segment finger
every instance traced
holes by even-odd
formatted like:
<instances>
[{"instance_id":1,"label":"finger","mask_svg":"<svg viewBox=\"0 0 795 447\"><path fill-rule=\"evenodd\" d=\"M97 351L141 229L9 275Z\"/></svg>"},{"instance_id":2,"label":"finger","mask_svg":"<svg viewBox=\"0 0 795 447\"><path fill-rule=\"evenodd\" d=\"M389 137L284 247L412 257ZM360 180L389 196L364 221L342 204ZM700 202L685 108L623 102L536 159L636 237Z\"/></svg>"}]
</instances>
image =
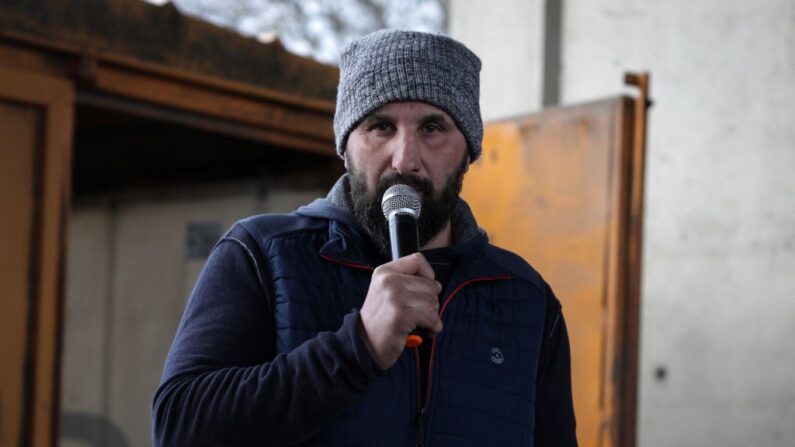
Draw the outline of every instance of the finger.
<instances>
[{"instance_id":1,"label":"finger","mask_svg":"<svg viewBox=\"0 0 795 447\"><path fill-rule=\"evenodd\" d=\"M414 254L401 258L384 265L390 269L397 272L410 275L418 276L432 280L436 278L433 270L425 257L420 253L414 253Z\"/></svg>"},{"instance_id":2,"label":"finger","mask_svg":"<svg viewBox=\"0 0 795 447\"><path fill-rule=\"evenodd\" d=\"M439 310L439 300L432 296L425 295L423 296L413 296L402 302L400 306L411 316L412 321L416 322L425 319L438 318Z\"/></svg>"},{"instance_id":3,"label":"finger","mask_svg":"<svg viewBox=\"0 0 795 447\"><path fill-rule=\"evenodd\" d=\"M415 276L407 275L400 275L394 280L399 283L405 293L426 295L433 298L433 300L438 301L438 296L441 291L441 284L437 281Z\"/></svg>"},{"instance_id":4,"label":"finger","mask_svg":"<svg viewBox=\"0 0 795 447\"><path fill-rule=\"evenodd\" d=\"M417 327L421 327L432 326L438 318L438 303L424 298L413 296L402 302L396 310L396 316L400 323L401 330L410 331Z\"/></svg>"},{"instance_id":5,"label":"finger","mask_svg":"<svg viewBox=\"0 0 795 447\"><path fill-rule=\"evenodd\" d=\"M421 328L428 332L430 336L434 336L439 333L443 329L443 325L438 315L434 312L424 312L420 317L417 323L417 327Z\"/></svg>"},{"instance_id":6,"label":"finger","mask_svg":"<svg viewBox=\"0 0 795 447\"><path fill-rule=\"evenodd\" d=\"M440 285L437 281L422 277L388 270L388 268L381 266L383 269L375 273L370 287L375 287L387 290L399 297L404 295L419 294L438 296L440 289Z\"/></svg>"}]
</instances>

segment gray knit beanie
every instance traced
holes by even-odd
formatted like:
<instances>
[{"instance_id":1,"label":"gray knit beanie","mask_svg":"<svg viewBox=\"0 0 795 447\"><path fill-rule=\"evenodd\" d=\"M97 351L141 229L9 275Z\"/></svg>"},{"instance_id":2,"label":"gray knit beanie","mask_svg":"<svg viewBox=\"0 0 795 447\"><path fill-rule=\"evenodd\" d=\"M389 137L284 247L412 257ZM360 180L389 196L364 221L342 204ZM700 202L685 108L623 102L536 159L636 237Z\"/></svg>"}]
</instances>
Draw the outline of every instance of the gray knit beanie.
<instances>
[{"instance_id":1,"label":"gray knit beanie","mask_svg":"<svg viewBox=\"0 0 795 447\"><path fill-rule=\"evenodd\" d=\"M479 105L479 74L481 63L478 57L461 43L443 35L411 31L382 30L357 39L343 49L340 56L340 74L334 123L337 153L343 157L349 133L371 112L388 103L403 101L421 101L440 108L450 115L466 138L472 163L480 156L483 128Z\"/></svg>"}]
</instances>

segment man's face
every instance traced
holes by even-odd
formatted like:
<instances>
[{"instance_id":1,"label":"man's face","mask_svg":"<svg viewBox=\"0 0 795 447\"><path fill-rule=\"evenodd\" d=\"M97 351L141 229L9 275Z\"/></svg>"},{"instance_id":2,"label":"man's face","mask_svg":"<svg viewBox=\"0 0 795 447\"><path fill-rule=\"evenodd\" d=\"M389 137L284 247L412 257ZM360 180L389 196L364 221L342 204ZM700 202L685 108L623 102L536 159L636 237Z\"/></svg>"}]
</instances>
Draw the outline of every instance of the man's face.
<instances>
[{"instance_id":1,"label":"man's face","mask_svg":"<svg viewBox=\"0 0 795 447\"><path fill-rule=\"evenodd\" d=\"M466 140L450 116L439 108L420 102L401 102L387 104L370 114L350 133L346 147L345 164L350 174L351 197L355 215L370 233L379 249L385 255L389 253L388 227L381 211L381 197L386 189L395 184L402 183L413 187L422 197L423 205L418 227L421 247L425 245L448 224L469 162Z\"/></svg>"}]
</instances>

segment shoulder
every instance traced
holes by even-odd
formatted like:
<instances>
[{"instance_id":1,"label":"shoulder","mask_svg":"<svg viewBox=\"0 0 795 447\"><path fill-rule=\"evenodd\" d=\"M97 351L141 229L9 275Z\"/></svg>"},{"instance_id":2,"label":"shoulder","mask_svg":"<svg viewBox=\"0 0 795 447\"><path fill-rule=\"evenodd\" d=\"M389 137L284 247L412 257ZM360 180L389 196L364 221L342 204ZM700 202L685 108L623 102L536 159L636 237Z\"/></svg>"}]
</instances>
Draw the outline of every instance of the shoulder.
<instances>
[{"instance_id":1,"label":"shoulder","mask_svg":"<svg viewBox=\"0 0 795 447\"><path fill-rule=\"evenodd\" d=\"M309 231L316 231L328 228L328 219L313 217L295 213L288 214L260 214L243 219L238 221L236 225L244 229L254 237L271 238L291 233Z\"/></svg>"},{"instance_id":2,"label":"shoulder","mask_svg":"<svg viewBox=\"0 0 795 447\"><path fill-rule=\"evenodd\" d=\"M328 220L294 213L288 214L263 214L251 216L239 221L229 230L229 234L244 232L254 238L255 240L262 241L300 232L314 232L328 229Z\"/></svg>"},{"instance_id":3,"label":"shoulder","mask_svg":"<svg viewBox=\"0 0 795 447\"><path fill-rule=\"evenodd\" d=\"M502 268L510 272L516 278L532 285L536 292L534 295L545 303L546 310L545 315L545 325L547 333L552 333L557 325L558 321L562 318L562 304L556 296L551 287L537 270L524 259L515 253L487 243L486 254L492 261L496 263Z\"/></svg>"},{"instance_id":4,"label":"shoulder","mask_svg":"<svg viewBox=\"0 0 795 447\"><path fill-rule=\"evenodd\" d=\"M273 246L286 239L293 239L306 240L310 238L317 239L324 239L328 237L328 220L319 218L305 216L294 213L288 214L263 214L251 216L234 223L220 239L219 244L226 242L239 246L253 259L257 260L264 256L268 257Z\"/></svg>"},{"instance_id":5,"label":"shoulder","mask_svg":"<svg viewBox=\"0 0 795 447\"><path fill-rule=\"evenodd\" d=\"M331 221L337 221L348 226L355 224L354 218L346 212L332 204L328 199L317 199L310 204L300 207L291 213L283 214L263 214L255 215L239 221L232 227L234 231L244 231L249 234L260 243L264 243L270 240L298 234L318 233L327 234Z\"/></svg>"},{"instance_id":6,"label":"shoulder","mask_svg":"<svg viewBox=\"0 0 795 447\"><path fill-rule=\"evenodd\" d=\"M542 293L546 293L549 288L540 273L525 260L520 256L508 250L493 245L489 243L485 245L484 255L494 263L514 276L531 284Z\"/></svg>"}]
</instances>

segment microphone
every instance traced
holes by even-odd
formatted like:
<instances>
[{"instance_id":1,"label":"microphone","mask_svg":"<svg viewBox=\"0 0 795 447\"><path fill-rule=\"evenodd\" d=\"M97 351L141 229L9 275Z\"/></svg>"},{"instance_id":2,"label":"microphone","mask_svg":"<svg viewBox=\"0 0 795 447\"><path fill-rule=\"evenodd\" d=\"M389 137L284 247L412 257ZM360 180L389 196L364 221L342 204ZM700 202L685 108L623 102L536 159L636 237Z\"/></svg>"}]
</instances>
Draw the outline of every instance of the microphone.
<instances>
[{"instance_id":1,"label":"microphone","mask_svg":"<svg viewBox=\"0 0 795 447\"><path fill-rule=\"evenodd\" d=\"M387 189L382 198L382 211L389 224L389 227L392 261L419 251L417 221L421 211L421 200L419 194L410 186L402 184L396 184ZM412 348L419 346L427 338L427 333L420 329L416 329L407 336L406 346Z\"/></svg>"}]
</instances>

